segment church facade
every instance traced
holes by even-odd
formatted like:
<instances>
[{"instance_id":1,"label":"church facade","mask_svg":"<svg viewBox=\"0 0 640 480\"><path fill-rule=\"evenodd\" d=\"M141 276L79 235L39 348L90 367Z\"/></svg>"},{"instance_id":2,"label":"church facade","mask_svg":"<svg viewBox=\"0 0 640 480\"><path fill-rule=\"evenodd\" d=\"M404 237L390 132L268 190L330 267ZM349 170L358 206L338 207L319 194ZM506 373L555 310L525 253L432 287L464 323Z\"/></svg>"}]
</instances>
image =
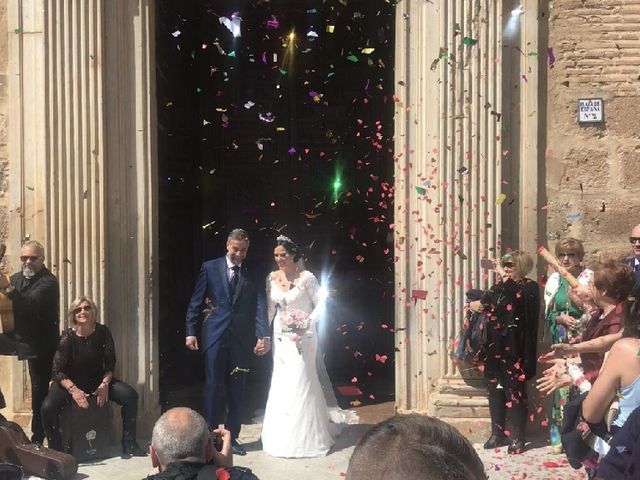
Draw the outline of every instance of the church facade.
<instances>
[{"instance_id":1,"label":"church facade","mask_svg":"<svg viewBox=\"0 0 640 480\"><path fill-rule=\"evenodd\" d=\"M465 289L489 284L490 278L480 267L481 258L496 256L504 248L519 248L531 252L568 234L583 239L591 260L598 254L625 254L627 231L640 220L634 188L639 171L640 94L639 63L640 1L568 0L550 2L403 0L396 3L395 86L395 176L396 408L401 411L424 411L449 420L472 422L489 416L481 383L473 374L458 371L447 354L462 319ZM20 242L29 236L46 244L46 263L60 280L63 306L81 291L95 298L120 347L117 374L138 389L145 425L152 425L159 412L158 305L158 220L155 67L155 5L151 0L65 2L61 0L3 0L0 13L0 115L0 239L10 247L2 268L15 271ZM26 367L11 358L0 358L0 384L8 402L5 415L19 419L29 412Z\"/></svg>"}]
</instances>

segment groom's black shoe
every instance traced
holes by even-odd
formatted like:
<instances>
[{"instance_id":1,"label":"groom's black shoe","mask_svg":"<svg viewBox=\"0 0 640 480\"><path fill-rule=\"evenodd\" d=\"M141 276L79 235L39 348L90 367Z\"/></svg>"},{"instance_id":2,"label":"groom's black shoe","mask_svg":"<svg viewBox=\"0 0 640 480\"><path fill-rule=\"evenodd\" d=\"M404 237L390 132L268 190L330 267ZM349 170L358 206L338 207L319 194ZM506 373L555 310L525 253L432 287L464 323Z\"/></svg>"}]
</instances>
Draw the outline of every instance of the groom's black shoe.
<instances>
[{"instance_id":1,"label":"groom's black shoe","mask_svg":"<svg viewBox=\"0 0 640 480\"><path fill-rule=\"evenodd\" d=\"M234 455L243 456L247 455L247 453L243 446L236 440L238 439L233 439L232 442L232 450Z\"/></svg>"}]
</instances>

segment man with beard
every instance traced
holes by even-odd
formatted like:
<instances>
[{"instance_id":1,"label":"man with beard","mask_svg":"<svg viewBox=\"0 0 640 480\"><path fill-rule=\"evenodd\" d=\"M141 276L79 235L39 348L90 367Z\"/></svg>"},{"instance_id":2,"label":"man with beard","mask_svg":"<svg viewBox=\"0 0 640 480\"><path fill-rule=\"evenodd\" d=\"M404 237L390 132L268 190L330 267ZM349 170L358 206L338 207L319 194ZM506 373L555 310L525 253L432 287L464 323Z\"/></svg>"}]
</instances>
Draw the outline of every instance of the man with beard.
<instances>
[{"instance_id":1,"label":"man with beard","mask_svg":"<svg viewBox=\"0 0 640 480\"><path fill-rule=\"evenodd\" d=\"M37 357L28 359L29 374L31 381L32 409L32 441L42 444L45 437L40 412L43 401L47 394L52 370L52 363L59 339L59 285L57 279L44 265L44 248L38 241L29 240L22 245L20 255L22 270L11 276L8 284L5 276L0 276L0 288L12 302L15 322L15 338L31 347Z\"/></svg>"}]
</instances>

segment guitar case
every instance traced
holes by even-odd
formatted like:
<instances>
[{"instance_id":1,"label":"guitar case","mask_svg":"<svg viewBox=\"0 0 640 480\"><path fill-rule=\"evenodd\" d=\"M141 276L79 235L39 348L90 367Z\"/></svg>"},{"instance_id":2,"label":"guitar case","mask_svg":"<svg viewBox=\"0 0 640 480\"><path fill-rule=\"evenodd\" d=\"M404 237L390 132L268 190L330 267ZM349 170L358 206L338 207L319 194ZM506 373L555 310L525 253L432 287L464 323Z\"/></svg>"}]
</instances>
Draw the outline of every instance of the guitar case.
<instances>
[{"instance_id":1,"label":"guitar case","mask_svg":"<svg viewBox=\"0 0 640 480\"><path fill-rule=\"evenodd\" d=\"M31 443L20 426L14 422L9 421L0 414L0 462L6 462L22 466L24 473L52 480L62 480L70 478L77 473L78 466L74 456Z\"/></svg>"}]
</instances>

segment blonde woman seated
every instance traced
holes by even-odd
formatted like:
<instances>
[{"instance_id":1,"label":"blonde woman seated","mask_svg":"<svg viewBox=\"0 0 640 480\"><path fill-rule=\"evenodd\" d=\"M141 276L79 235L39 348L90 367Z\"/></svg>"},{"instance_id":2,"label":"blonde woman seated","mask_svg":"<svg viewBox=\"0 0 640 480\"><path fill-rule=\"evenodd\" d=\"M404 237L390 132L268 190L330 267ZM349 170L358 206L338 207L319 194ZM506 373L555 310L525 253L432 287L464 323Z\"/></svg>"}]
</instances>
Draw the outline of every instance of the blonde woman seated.
<instances>
[{"instance_id":1,"label":"blonde woman seated","mask_svg":"<svg viewBox=\"0 0 640 480\"><path fill-rule=\"evenodd\" d=\"M53 360L52 384L42 407L43 424L49 447L58 450L63 450L59 429L59 415L63 408L73 400L79 407L85 409L89 407L88 399L91 395L96 398L98 406L103 407L111 399L122 407L123 436L122 440L123 458L134 456L145 456L146 452L140 448L136 442L136 422L138 394L131 386L114 378L113 374L116 361L115 348L111 333L107 327L97 322L98 311L94 302L86 296L80 296L70 304L67 314L68 322L74 326L62 332L59 344Z\"/></svg>"}]
</instances>

